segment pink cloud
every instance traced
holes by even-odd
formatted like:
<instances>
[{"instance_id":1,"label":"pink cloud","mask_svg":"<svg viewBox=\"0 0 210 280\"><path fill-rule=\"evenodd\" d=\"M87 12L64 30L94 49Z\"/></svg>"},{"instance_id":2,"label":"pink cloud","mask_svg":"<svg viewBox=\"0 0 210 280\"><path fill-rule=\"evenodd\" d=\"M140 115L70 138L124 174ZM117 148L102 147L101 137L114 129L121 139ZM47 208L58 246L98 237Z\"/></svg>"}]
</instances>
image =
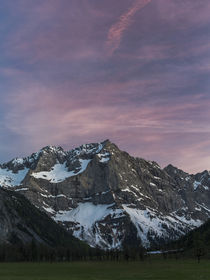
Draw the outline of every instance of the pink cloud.
<instances>
[{"instance_id":1,"label":"pink cloud","mask_svg":"<svg viewBox=\"0 0 210 280\"><path fill-rule=\"evenodd\" d=\"M57 62L62 62L76 60L81 60L89 58L96 59L100 52L100 46L98 47L91 43L95 24L96 11L94 13L95 17L92 17L92 10L87 8L88 5L84 2L80 4L76 1L58 1L54 0L50 1L40 1L38 4L30 0L29 1L21 0L16 12L14 13L12 6L8 4L11 9L12 14L21 16L21 21L22 21L15 31L8 34L6 39L3 44L7 55L13 58L18 56L28 63L33 64L39 62L45 63L50 61Z\"/></svg>"},{"instance_id":2,"label":"pink cloud","mask_svg":"<svg viewBox=\"0 0 210 280\"><path fill-rule=\"evenodd\" d=\"M121 15L120 19L114 24L113 24L109 30L108 35L107 42L107 46L109 55L112 55L116 49L118 49L119 46L124 32L127 30L132 23L133 18L136 13L143 8L153 0L136 0L132 6L130 7L128 11Z\"/></svg>"},{"instance_id":3,"label":"pink cloud","mask_svg":"<svg viewBox=\"0 0 210 280\"><path fill-rule=\"evenodd\" d=\"M100 102L88 102L88 106L84 103L65 94L65 88L60 88L59 92L54 88L47 88L35 83L30 84L26 87L15 91L13 95L8 96L8 105L10 108L6 114L5 123L8 129L25 140L30 148L27 152L35 151L46 145L52 144L61 145L68 149L72 147L86 142L99 141L109 138L125 150L136 156L144 157L148 159L156 160L163 165L168 163L172 163L189 171L202 170L209 159L207 155L203 155L204 160L200 163L196 162L196 158L203 153L203 148L208 146L209 141L200 140L198 145L198 136L210 134L210 125L205 122L202 126L196 118L197 113L201 117L202 111L208 112L204 109L209 107L210 103L202 99L202 95L199 95L199 104L197 98L190 100L184 99L173 104L163 105L155 105L144 104L136 106L133 103L128 106L114 102L110 102L113 96L106 99L105 93L108 89L108 87L104 89L104 99L101 94ZM122 91L122 85L108 85L109 89ZM78 89L77 94L83 96L83 89ZM205 119L210 118L209 112ZM195 114L195 118L191 117Z\"/></svg>"},{"instance_id":4,"label":"pink cloud","mask_svg":"<svg viewBox=\"0 0 210 280\"><path fill-rule=\"evenodd\" d=\"M186 170L196 171L208 168L210 144L208 140L210 130L209 121L210 117L209 108L209 41L208 30L210 5L209 1L175 0L140 1L126 0L117 1L79 0L49 0L43 1L19 0L16 7L9 2L11 14L9 18L8 31L4 35L2 55L4 60L0 72L3 76L1 87L1 134L14 143L14 157L17 151L27 154L49 144L62 145L68 149L83 143L97 141L109 138L125 150L136 156L157 160L162 165L172 163Z\"/></svg>"}]
</instances>

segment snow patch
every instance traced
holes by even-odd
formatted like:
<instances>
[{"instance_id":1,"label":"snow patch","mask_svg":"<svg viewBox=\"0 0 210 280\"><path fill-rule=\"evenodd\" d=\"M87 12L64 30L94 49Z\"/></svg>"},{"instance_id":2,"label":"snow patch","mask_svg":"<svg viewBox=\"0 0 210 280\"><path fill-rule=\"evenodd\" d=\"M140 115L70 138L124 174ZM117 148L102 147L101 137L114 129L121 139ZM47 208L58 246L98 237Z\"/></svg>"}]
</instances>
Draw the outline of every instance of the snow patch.
<instances>
[{"instance_id":1,"label":"snow patch","mask_svg":"<svg viewBox=\"0 0 210 280\"><path fill-rule=\"evenodd\" d=\"M44 207L43 205L44 210L48 212L49 213L54 214L55 213L55 209L54 211L51 207Z\"/></svg>"},{"instance_id":2,"label":"snow patch","mask_svg":"<svg viewBox=\"0 0 210 280\"><path fill-rule=\"evenodd\" d=\"M197 189L201 184L201 182L195 181L193 184L194 190L198 190Z\"/></svg>"},{"instance_id":3,"label":"snow patch","mask_svg":"<svg viewBox=\"0 0 210 280\"><path fill-rule=\"evenodd\" d=\"M84 203L79 203L77 208L67 211L59 211L54 218L57 221L63 221L61 222L68 221L78 223L84 227L85 228L91 228L95 222L101 220L114 211L109 207L113 206L113 204L107 205L100 204L96 205L90 202L86 202Z\"/></svg>"},{"instance_id":4,"label":"snow patch","mask_svg":"<svg viewBox=\"0 0 210 280\"><path fill-rule=\"evenodd\" d=\"M110 208L115 205L113 204L106 205L102 204L95 205L89 201L84 203L79 203L77 207L73 209L66 211L60 211L54 216L54 220L58 222L72 222L76 224L75 229L74 227L73 235L78 238L86 241L92 246L100 245L101 244L105 244L109 249L119 247L121 242L117 240L111 245L106 243L101 234L97 222L102 220L110 214L113 218L118 218L122 217L124 213L124 209L114 209Z\"/></svg>"},{"instance_id":5,"label":"snow patch","mask_svg":"<svg viewBox=\"0 0 210 280\"><path fill-rule=\"evenodd\" d=\"M158 180L162 180L160 179L162 178L154 176L154 179Z\"/></svg>"},{"instance_id":6,"label":"snow patch","mask_svg":"<svg viewBox=\"0 0 210 280\"><path fill-rule=\"evenodd\" d=\"M142 242L145 247L149 247L150 243L148 239L148 233L154 236L166 238L170 238L170 237L166 229L161 226L165 225L169 228L172 228L182 234L185 233L180 229L183 228L183 230L187 226L192 229L201 225L203 221L190 219L188 220L184 217L179 216L175 213L165 216L158 216L158 213L148 208L144 210L129 207L127 204L123 204L123 209L127 212L131 219L131 220L136 227L138 235L142 241Z\"/></svg>"},{"instance_id":7,"label":"snow patch","mask_svg":"<svg viewBox=\"0 0 210 280\"><path fill-rule=\"evenodd\" d=\"M20 189L15 189L16 192L21 191L26 191L30 189L28 188L22 188Z\"/></svg>"},{"instance_id":8,"label":"snow patch","mask_svg":"<svg viewBox=\"0 0 210 280\"><path fill-rule=\"evenodd\" d=\"M15 158L12 162L14 166L21 165L24 163L24 159L22 158Z\"/></svg>"},{"instance_id":9,"label":"snow patch","mask_svg":"<svg viewBox=\"0 0 210 280\"><path fill-rule=\"evenodd\" d=\"M79 171L69 171L66 165L66 163L61 164L59 163L55 164L50 171L44 171L30 174L35 178L40 179L44 179L49 181L52 183L57 183L61 182L70 177L72 177L81 173L85 171L88 165L91 160L79 159L80 164L80 168Z\"/></svg>"},{"instance_id":10,"label":"snow patch","mask_svg":"<svg viewBox=\"0 0 210 280\"><path fill-rule=\"evenodd\" d=\"M138 197L138 195L134 192L128 188L123 189L120 191L124 192L129 192L133 194L134 196Z\"/></svg>"},{"instance_id":11,"label":"snow patch","mask_svg":"<svg viewBox=\"0 0 210 280\"><path fill-rule=\"evenodd\" d=\"M156 235L161 236L163 235L163 231L162 226L163 221L156 216L152 215L153 217L152 219L150 214L154 214L149 209L143 210L128 207L128 205L124 204L123 203L123 207L130 217L132 222L133 222L136 227L138 235L141 239L143 243L147 248L150 244L147 237L149 232L155 232Z\"/></svg>"},{"instance_id":12,"label":"snow patch","mask_svg":"<svg viewBox=\"0 0 210 280\"><path fill-rule=\"evenodd\" d=\"M40 195L46 198L56 198L63 197L67 198L66 195L60 194L55 196L53 195L47 195L40 193Z\"/></svg>"},{"instance_id":13,"label":"snow patch","mask_svg":"<svg viewBox=\"0 0 210 280\"><path fill-rule=\"evenodd\" d=\"M110 159L110 154L107 152L103 153L98 153L97 155L99 159L99 162L103 163L107 163Z\"/></svg>"},{"instance_id":14,"label":"snow patch","mask_svg":"<svg viewBox=\"0 0 210 280\"><path fill-rule=\"evenodd\" d=\"M25 177L29 170L28 168L24 168L23 170L20 170L16 173L15 174L12 170L0 168L0 186L6 187L10 187L19 186L21 185L21 183Z\"/></svg>"}]
</instances>

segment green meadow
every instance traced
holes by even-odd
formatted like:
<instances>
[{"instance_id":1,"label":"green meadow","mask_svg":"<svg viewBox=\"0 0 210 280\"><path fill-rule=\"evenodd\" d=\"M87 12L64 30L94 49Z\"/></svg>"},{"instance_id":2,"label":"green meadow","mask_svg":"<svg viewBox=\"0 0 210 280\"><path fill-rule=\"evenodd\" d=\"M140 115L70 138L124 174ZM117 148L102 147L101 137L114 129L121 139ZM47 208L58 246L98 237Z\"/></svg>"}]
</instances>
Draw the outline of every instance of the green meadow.
<instances>
[{"instance_id":1,"label":"green meadow","mask_svg":"<svg viewBox=\"0 0 210 280\"><path fill-rule=\"evenodd\" d=\"M200 264L193 260L162 260L147 260L143 262L81 262L59 263L0 263L0 279L3 280L65 280L69 279L76 280L107 280L111 279L116 280L139 280L144 279L157 280L161 279L170 280L210 280L210 260L202 260Z\"/></svg>"}]
</instances>

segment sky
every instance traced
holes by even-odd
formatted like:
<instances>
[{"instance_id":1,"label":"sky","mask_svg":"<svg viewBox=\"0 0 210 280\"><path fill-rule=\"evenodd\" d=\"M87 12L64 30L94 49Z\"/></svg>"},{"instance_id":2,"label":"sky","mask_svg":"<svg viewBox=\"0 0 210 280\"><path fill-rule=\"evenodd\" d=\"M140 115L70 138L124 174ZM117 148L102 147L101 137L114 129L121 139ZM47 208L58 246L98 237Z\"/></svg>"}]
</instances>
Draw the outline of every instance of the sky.
<instances>
[{"instance_id":1,"label":"sky","mask_svg":"<svg viewBox=\"0 0 210 280\"><path fill-rule=\"evenodd\" d=\"M191 173L210 170L210 9L210 0L38 0L0 0L0 162L5 162L17 156L26 156L47 145L58 145L68 150L84 143L97 142L109 139L121 148L134 156L156 161L163 167L170 163Z\"/></svg>"}]
</instances>

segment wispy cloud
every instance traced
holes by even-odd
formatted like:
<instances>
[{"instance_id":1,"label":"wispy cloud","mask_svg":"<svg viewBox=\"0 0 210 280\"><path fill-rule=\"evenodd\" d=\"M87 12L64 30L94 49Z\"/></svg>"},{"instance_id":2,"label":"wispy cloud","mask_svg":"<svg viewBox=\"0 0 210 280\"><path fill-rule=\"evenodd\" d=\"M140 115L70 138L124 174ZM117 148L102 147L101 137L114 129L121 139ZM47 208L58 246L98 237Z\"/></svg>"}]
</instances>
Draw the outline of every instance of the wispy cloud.
<instances>
[{"instance_id":1,"label":"wispy cloud","mask_svg":"<svg viewBox=\"0 0 210 280\"><path fill-rule=\"evenodd\" d=\"M92 0L36 0L18 0L19 4L15 6L7 0L1 0L2 15L0 28L2 39L1 49L0 86L0 162L19 155L26 155L48 144L61 145L68 149L80 144L109 138L123 149L134 155L158 161L162 166L171 163L192 172L209 168L210 140L210 97L209 93L210 85L209 75L210 71L210 48L209 25L210 1L174 0L122 0L118 1L108 0L104 1Z\"/></svg>"},{"instance_id":2,"label":"wispy cloud","mask_svg":"<svg viewBox=\"0 0 210 280\"><path fill-rule=\"evenodd\" d=\"M124 31L127 30L130 25L131 25L133 18L137 11L138 11L143 8L149 3L153 0L136 0L129 10L122 14L120 18L116 23L112 25L108 33L107 46L109 55L113 54L114 51L119 47Z\"/></svg>"}]
</instances>

